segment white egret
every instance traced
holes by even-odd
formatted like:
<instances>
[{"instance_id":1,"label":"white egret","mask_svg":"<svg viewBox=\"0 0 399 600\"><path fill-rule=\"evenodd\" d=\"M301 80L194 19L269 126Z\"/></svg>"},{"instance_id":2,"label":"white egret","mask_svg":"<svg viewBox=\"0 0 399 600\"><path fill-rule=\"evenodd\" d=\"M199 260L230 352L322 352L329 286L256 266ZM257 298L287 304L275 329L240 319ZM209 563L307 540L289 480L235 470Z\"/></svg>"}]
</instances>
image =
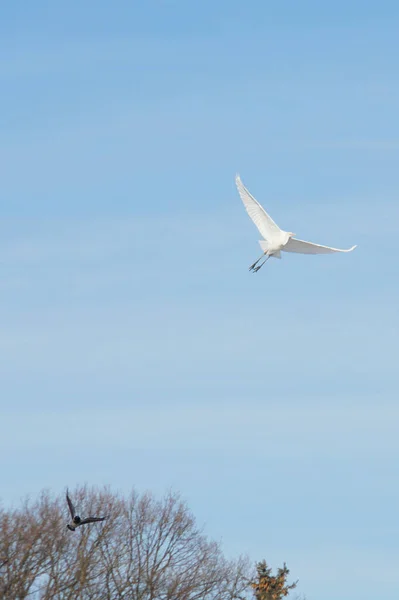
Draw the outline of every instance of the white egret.
<instances>
[{"instance_id":1,"label":"white egret","mask_svg":"<svg viewBox=\"0 0 399 600\"><path fill-rule=\"evenodd\" d=\"M294 238L295 233L283 231L277 225L245 187L240 179L239 175L236 175L236 185L247 212L264 239L259 241L263 254L250 266L249 270L256 272L261 268L270 257L281 259L281 251L308 254L326 254L338 252L349 252L356 248L356 245L348 249L341 249L320 245ZM265 255L267 257L260 265L256 266Z\"/></svg>"}]
</instances>

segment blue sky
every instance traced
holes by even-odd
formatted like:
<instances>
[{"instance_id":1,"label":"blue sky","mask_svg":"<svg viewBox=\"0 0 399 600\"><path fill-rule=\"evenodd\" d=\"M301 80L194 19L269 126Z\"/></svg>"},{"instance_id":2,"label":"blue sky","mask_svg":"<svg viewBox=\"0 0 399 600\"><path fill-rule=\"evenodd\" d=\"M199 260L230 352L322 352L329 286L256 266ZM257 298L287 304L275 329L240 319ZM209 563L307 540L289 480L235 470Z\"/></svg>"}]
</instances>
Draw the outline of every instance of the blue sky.
<instances>
[{"instance_id":1,"label":"blue sky","mask_svg":"<svg viewBox=\"0 0 399 600\"><path fill-rule=\"evenodd\" d=\"M399 595L398 460L398 298L397 237L399 233L398 7L396 2L234 2L135 2L75 1L54 3L37 1L6 3L0 19L0 257L1 499L6 506L47 486L57 493L84 481L128 492L132 485L161 493L171 486L180 491L210 535L222 541L227 554L248 553L254 560L266 558L275 568L285 560L309 600L368 600ZM286 255L252 276L247 267L259 256L258 233L246 214L233 184L236 171L281 227L297 232L298 237L335 246L360 245L353 254L317 257Z\"/></svg>"}]
</instances>

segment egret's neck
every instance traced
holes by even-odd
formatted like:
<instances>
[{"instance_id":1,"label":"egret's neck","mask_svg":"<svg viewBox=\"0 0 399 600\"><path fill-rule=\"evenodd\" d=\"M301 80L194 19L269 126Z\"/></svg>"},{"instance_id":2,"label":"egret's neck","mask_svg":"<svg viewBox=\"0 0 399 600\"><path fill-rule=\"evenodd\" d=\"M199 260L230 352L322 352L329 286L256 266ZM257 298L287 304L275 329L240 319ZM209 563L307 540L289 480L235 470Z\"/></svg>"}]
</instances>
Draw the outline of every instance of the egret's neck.
<instances>
[{"instance_id":1,"label":"egret's neck","mask_svg":"<svg viewBox=\"0 0 399 600\"><path fill-rule=\"evenodd\" d=\"M291 232L282 232L284 233L283 238L283 242L282 240L283 245L287 244L287 243L291 237L293 237L294 234Z\"/></svg>"}]
</instances>

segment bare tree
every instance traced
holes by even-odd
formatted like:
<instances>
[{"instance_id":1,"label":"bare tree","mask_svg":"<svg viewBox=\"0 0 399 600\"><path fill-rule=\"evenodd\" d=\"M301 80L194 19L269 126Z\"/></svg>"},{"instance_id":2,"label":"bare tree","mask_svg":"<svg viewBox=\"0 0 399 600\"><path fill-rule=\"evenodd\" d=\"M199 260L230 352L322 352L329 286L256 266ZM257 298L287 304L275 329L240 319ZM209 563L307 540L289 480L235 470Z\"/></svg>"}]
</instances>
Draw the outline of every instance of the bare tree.
<instances>
[{"instance_id":1,"label":"bare tree","mask_svg":"<svg viewBox=\"0 0 399 600\"><path fill-rule=\"evenodd\" d=\"M177 494L170 493L161 499L156 499L150 494L139 494L133 491L126 500L106 488L100 491L83 487L73 491L74 502L83 514L108 514L108 519L102 523L83 526L73 533L66 530L67 510L64 497L54 498L44 491L36 502L25 501L21 508L8 511L0 508L0 598L6 600L236 600L249 598L251 570L248 560L241 557L234 562L225 558L218 543L208 539L197 526L194 517Z\"/></svg>"}]
</instances>

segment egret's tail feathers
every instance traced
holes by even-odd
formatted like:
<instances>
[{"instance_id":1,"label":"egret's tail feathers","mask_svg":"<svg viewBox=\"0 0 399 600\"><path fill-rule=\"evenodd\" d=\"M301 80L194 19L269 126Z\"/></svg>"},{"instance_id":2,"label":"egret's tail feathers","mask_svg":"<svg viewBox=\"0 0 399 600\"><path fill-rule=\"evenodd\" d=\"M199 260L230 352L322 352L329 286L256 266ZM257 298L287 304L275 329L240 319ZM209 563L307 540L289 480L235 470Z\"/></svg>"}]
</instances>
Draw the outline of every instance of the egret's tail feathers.
<instances>
[{"instance_id":1,"label":"egret's tail feathers","mask_svg":"<svg viewBox=\"0 0 399 600\"><path fill-rule=\"evenodd\" d=\"M263 252L265 253L268 251L269 247L269 245L267 241L263 240L259 240L259 243ZM281 259L281 253L282 252L278 251L270 255L270 256L274 258Z\"/></svg>"}]
</instances>

